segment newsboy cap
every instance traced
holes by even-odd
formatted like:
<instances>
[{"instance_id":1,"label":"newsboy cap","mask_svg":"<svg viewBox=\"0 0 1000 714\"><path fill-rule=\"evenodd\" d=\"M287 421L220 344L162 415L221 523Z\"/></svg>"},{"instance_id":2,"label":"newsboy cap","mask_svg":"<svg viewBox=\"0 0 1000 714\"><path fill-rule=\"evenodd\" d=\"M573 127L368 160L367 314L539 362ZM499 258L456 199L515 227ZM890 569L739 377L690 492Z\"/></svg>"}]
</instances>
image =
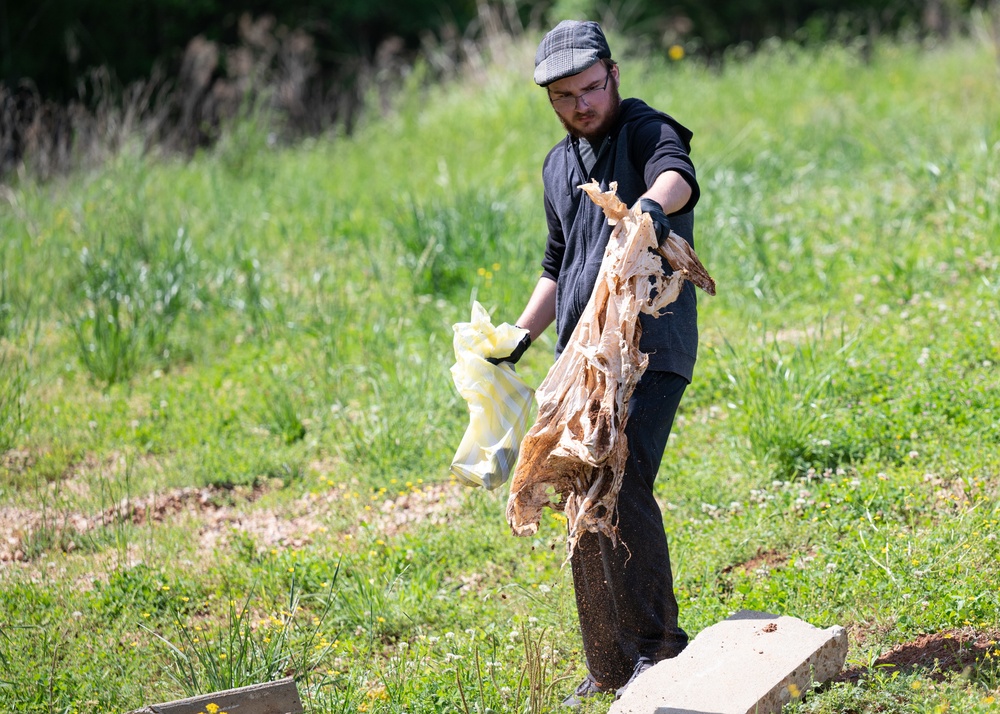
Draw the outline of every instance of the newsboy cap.
<instances>
[{"instance_id":1,"label":"newsboy cap","mask_svg":"<svg viewBox=\"0 0 1000 714\"><path fill-rule=\"evenodd\" d=\"M586 21L564 20L546 34L536 52L535 60L534 81L543 87L563 78L577 74L585 70L601 59L610 58L611 53L605 36L598 22Z\"/></svg>"}]
</instances>

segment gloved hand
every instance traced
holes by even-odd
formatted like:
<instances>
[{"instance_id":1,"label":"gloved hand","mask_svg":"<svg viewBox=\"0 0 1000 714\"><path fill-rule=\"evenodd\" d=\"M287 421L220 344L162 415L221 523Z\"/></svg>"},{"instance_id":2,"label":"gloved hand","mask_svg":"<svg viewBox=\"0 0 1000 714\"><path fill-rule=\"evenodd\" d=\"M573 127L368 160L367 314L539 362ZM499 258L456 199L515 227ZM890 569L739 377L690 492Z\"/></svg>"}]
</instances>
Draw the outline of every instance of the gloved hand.
<instances>
[{"instance_id":1,"label":"gloved hand","mask_svg":"<svg viewBox=\"0 0 1000 714\"><path fill-rule=\"evenodd\" d=\"M518 361L531 344L530 334L526 334L514 348L510 355L501 358L491 357L487 357L486 360L494 365L498 365L502 362L506 362L514 364Z\"/></svg>"},{"instance_id":2,"label":"gloved hand","mask_svg":"<svg viewBox=\"0 0 1000 714\"><path fill-rule=\"evenodd\" d=\"M658 246L662 246L671 232L670 222L659 203L649 198L644 197L639 199L640 210L644 213L648 213L652 221L657 237Z\"/></svg>"}]
</instances>

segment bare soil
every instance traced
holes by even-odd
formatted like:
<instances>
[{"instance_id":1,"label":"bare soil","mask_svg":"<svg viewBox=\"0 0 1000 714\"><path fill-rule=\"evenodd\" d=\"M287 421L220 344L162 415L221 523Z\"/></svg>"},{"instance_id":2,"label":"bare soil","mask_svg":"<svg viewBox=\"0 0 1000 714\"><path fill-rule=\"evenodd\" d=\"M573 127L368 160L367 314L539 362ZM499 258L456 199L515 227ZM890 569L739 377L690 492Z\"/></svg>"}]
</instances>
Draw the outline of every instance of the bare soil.
<instances>
[{"instance_id":1,"label":"bare soil","mask_svg":"<svg viewBox=\"0 0 1000 714\"><path fill-rule=\"evenodd\" d=\"M337 532L345 534L355 531L363 522L390 537L417 523L445 524L459 511L467 489L458 484L442 482L392 495L385 495L368 503L367 510L355 499L346 498L350 488L332 487L319 493L307 493L291 504L272 509L252 506L269 490L266 486L252 488L186 487L124 500L98 513L85 513L73 511L54 512L22 507L0 506L0 564L29 560L38 549L31 544L42 536L48 544L71 552L79 540L93 530L118 524L149 525L188 518L198 521L199 547L207 553L226 543L235 531L252 538L260 549L303 547L319 532L327 532L331 513L360 512L358 522Z\"/></svg>"},{"instance_id":2,"label":"bare soil","mask_svg":"<svg viewBox=\"0 0 1000 714\"><path fill-rule=\"evenodd\" d=\"M844 670L834 681L858 681L872 668L888 674L898 670L901 674L909 674L918 671L936 680L941 681L954 674L979 665L988 655L992 657L1000 656L1000 628L986 631L968 628L923 634L910 641L896 645L876 660L871 667L852 667Z\"/></svg>"}]
</instances>

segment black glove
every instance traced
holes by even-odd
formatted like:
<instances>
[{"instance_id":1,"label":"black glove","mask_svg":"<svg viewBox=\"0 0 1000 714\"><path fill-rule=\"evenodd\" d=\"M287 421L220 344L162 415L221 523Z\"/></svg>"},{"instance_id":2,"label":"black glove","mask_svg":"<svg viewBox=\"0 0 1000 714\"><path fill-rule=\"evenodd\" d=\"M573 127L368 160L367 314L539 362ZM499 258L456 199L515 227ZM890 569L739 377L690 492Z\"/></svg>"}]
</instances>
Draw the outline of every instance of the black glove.
<instances>
[{"instance_id":1,"label":"black glove","mask_svg":"<svg viewBox=\"0 0 1000 714\"><path fill-rule=\"evenodd\" d=\"M510 355L502 358L488 357L485 359L494 365L498 365L502 362L508 362L512 364L516 363L528 348L531 343L530 333L525 335L514 348Z\"/></svg>"},{"instance_id":2,"label":"black glove","mask_svg":"<svg viewBox=\"0 0 1000 714\"><path fill-rule=\"evenodd\" d=\"M640 210L644 213L648 213L652 221L656 233L658 246L662 246L671 232L670 222L659 203L649 198L644 197L639 199Z\"/></svg>"}]
</instances>

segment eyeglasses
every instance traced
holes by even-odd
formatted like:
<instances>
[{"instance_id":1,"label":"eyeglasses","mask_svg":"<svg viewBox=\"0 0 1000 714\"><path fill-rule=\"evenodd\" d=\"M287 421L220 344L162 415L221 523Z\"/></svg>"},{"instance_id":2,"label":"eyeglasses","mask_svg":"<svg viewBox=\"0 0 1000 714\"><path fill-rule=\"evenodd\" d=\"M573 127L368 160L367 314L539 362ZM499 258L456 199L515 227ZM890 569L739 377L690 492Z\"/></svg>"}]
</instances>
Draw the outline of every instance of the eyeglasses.
<instances>
[{"instance_id":1,"label":"eyeglasses","mask_svg":"<svg viewBox=\"0 0 1000 714\"><path fill-rule=\"evenodd\" d=\"M549 97L550 102L555 109L563 111L567 111L575 109L578 101L583 100L586 105L591 106L591 100L587 97L592 97L606 90L610 77L610 69L606 75L605 82L599 87L594 87L576 95L569 94L555 98Z\"/></svg>"}]
</instances>

